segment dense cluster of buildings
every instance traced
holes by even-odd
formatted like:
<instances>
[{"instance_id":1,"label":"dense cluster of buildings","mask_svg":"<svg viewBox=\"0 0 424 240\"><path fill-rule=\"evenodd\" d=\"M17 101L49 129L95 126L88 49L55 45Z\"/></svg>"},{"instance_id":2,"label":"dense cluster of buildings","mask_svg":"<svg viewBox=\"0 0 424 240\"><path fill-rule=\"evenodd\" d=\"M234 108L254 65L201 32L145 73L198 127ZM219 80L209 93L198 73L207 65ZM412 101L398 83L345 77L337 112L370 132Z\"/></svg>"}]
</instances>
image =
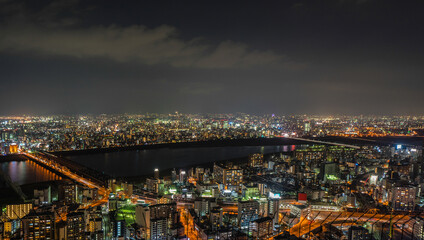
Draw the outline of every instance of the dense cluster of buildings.
<instances>
[{"instance_id":1,"label":"dense cluster of buildings","mask_svg":"<svg viewBox=\"0 0 424 240\"><path fill-rule=\"evenodd\" d=\"M421 207L421 174L419 170L421 162L422 149L402 146L370 146L358 148L335 146L312 145L299 147L292 154L277 154L265 156L259 153L250 155L247 161L238 163L228 162L214 164L213 168L196 167L171 171L171 176L159 177L159 170L155 168L153 177L147 179L140 190L140 196L153 196L161 204L154 205L136 204L136 216L150 216L151 223L140 225L146 238L157 239L174 239L188 237L192 239L264 239L274 237L284 237L281 233L297 224L311 212L328 211L342 212L362 209L388 213L392 211L404 211L417 212ZM370 236L369 230L361 224L350 225L345 229L335 226L325 226L320 233L314 233L314 237L331 235L353 239L368 239L359 237ZM158 207L166 208L169 213L175 210L175 203L182 206L179 212L179 223L175 221L171 223L159 225L149 212ZM142 209L143 214L137 214L137 209ZM167 217L175 220L175 217Z\"/></svg>"},{"instance_id":2,"label":"dense cluster of buildings","mask_svg":"<svg viewBox=\"0 0 424 240\"><path fill-rule=\"evenodd\" d=\"M157 240L180 239L373 239L386 239L405 234L420 239L424 239L424 221L419 213L424 210L424 169L422 145L400 145L373 143L360 145L329 144L323 145L312 143L308 145L298 145L288 152L267 154L255 153L243 159L215 162L209 166L205 165L172 170L165 174L159 169L152 169L152 175L142 179L107 179L101 194L98 189L68 179L64 176L60 181L36 187L31 195L22 197L20 201L3 204L0 225L0 239L148 239ZM183 126L192 122L188 116L178 114L169 116L169 123L151 121L151 131L162 124L167 128L167 124ZM138 131L116 123L117 118L114 125L118 132L128 130L135 134L141 133L139 122L132 126L138 126ZM91 128L88 118L80 121L86 121L87 129ZM233 128L234 119L224 131ZM75 126L65 128L72 132ZM195 124L202 125L204 120L199 121ZM313 129L316 125L312 123L309 127ZM74 172L69 164L69 171ZM17 192L20 187L14 186Z\"/></svg>"},{"instance_id":3,"label":"dense cluster of buildings","mask_svg":"<svg viewBox=\"0 0 424 240\"><path fill-rule=\"evenodd\" d=\"M136 219L126 222L127 236L134 232L139 232L142 239L293 239L299 238L330 239L361 239L384 238L386 231L380 231L386 225L373 222L350 222L344 226L324 222L305 234L289 234L290 230L301 224L306 218L309 223L323 213L325 217L334 212L336 216L343 213L376 214L388 217L396 212L403 215L422 211L422 174L421 170L422 149L403 146L370 146L354 148L339 146L310 145L298 147L293 153L264 155L259 153L250 155L246 161L238 162L215 162L213 168L195 167L187 169L173 170L170 176L161 177L158 168L145 182L134 189L133 201L128 204L124 198L120 199L122 206L131 205ZM421 240L424 233L416 229L423 229L423 222L420 216L408 219L414 223L406 226Z\"/></svg>"},{"instance_id":4,"label":"dense cluster of buildings","mask_svg":"<svg viewBox=\"0 0 424 240\"><path fill-rule=\"evenodd\" d=\"M267 137L294 136L386 136L390 135L401 136L412 136L422 134L424 123L424 117L403 116L399 117L376 117L354 116L323 117L300 115L302 116L278 116L274 115L256 116L245 114L176 114L119 115L74 116L20 117L0 117L0 148L2 153L16 152L17 149L59 151L129 146L151 144L202 141L222 139L237 139Z\"/></svg>"},{"instance_id":5,"label":"dense cluster of buildings","mask_svg":"<svg viewBox=\"0 0 424 240\"><path fill-rule=\"evenodd\" d=\"M53 186L37 187L34 190L34 194L14 203L4 204L4 208L0 220L0 239L104 239L105 235L104 220L101 207L90 207L90 203L98 198L97 189L91 189L74 183L68 180L55 182Z\"/></svg>"}]
</instances>

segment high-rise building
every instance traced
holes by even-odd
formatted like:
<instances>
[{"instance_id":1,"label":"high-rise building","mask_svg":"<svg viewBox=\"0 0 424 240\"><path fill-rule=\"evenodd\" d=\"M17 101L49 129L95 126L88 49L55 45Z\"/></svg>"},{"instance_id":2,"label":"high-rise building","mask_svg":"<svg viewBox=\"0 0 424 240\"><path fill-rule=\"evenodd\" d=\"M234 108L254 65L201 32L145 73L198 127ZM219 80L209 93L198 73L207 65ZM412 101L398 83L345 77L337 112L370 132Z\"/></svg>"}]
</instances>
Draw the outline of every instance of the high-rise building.
<instances>
[{"instance_id":1,"label":"high-rise building","mask_svg":"<svg viewBox=\"0 0 424 240\"><path fill-rule=\"evenodd\" d=\"M248 200L250 201L239 201L238 204L238 224L240 228L240 229L244 230L249 228L250 223L255 220L258 219L259 209L259 202L252 200Z\"/></svg>"},{"instance_id":2,"label":"high-rise building","mask_svg":"<svg viewBox=\"0 0 424 240\"><path fill-rule=\"evenodd\" d=\"M178 223L179 221L179 215L177 210L177 206L175 202L167 204L161 204L151 205L149 206L150 212L150 219L158 219L163 218L167 219L169 227Z\"/></svg>"},{"instance_id":3,"label":"high-rise building","mask_svg":"<svg viewBox=\"0 0 424 240\"><path fill-rule=\"evenodd\" d=\"M155 179L159 179L159 170L160 169L156 168L154 170L154 177Z\"/></svg>"},{"instance_id":4,"label":"high-rise building","mask_svg":"<svg viewBox=\"0 0 424 240\"><path fill-rule=\"evenodd\" d=\"M249 155L249 166L252 167L263 167L264 157L264 155L260 153L257 153Z\"/></svg>"},{"instance_id":5,"label":"high-rise building","mask_svg":"<svg viewBox=\"0 0 424 240\"><path fill-rule=\"evenodd\" d=\"M47 204L51 203L52 200L51 195L51 188L49 185L49 187L42 189L34 189L34 204L36 205L40 205Z\"/></svg>"},{"instance_id":6,"label":"high-rise building","mask_svg":"<svg viewBox=\"0 0 424 240\"><path fill-rule=\"evenodd\" d=\"M181 183L185 183L185 182L187 178L187 176L186 171L182 170L180 170L179 178L179 182Z\"/></svg>"},{"instance_id":7,"label":"high-rise building","mask_svg":"<svg viewBox=\"0 0 424 240\"><path fill-rule=\"evenodd\" d=\"M324 181L330 181L339 179L339 177L340 171L337 163L333 162L325 162L327 163L321 164L321 179Z\"/></svg>"},{"instance_id":8,"label":"high-rise building","mask_svg":"<svg viewBox=\"0 0 424 240\"><path fill-rule=\"evenodd\" d=\"M18 151L18 145L16 143L12 143L11 145L10 143L9 149L9 153L14 154L12 153L17 153Z\"/></svg>"},{"instance_id":9,"label":"high-rise building","mask_svg":"<svg viewBox=\"0 0 424 240\"><path fill-rule=\"evenodd\" d=\"M149 206L150 214L150 231L151 239L154 239L154 234L156 237L156 239L162 239L161 236L163 236L162 231L167 235L165 236L170 236L175 237L171 230L177 228L179 223L179 214L177 210L177 206L175 202L165 204L158 204ZM166 228L163 227L163 220L166 221ZM154 226L157 229L153 229Z\"/></svg>"},{"instance_id":10,"label":"high-rise building","mask_svg":"<svg viewBox=\"0 0 424 240\"><path fill-rule=\"evenodd\" d=\"M177 180L177 173L175 169L173 169L171 175L171 181L174 182Z\"/></svg>"},{"instance_id":11,"label":"high-rise building","mask_svg":"<svg viewBox=\"0 0 424 240\"><path fill-rule=\"evenodd\" d=\"M194 174L196 179L200 181L203 181L203 177L205 173L205 169L200 167L196 167L195 170L195 174Z\"/></svg>"},{"instance_id":12,"label":"high-rise building","mask_svg":"<svg viewBox=\"0 0 424 240\"><path fill-rule=\"evenodd\" d=\"M214 166L214 178L217 183L220 183L224 185L232 185L236 186L241 184L243 179L243 171L242 169L234 168L228 168L224 166L221 164L215 163Z\"/></svg>"},{"instance_id":13,"label":"high-rise building","mask_svg":"<svg viewBox=\"0 0 424 240\"><path fill-rule=\"evenodd\" d=\"M89 236L90 236L90 239L103 239L104 232L103 231L102 222L102 218L100 217L96 217L92 216L94 217L90 217L88 221L88 227L87 231Z\"/></svg>"},{"instance_id":14,"label":"high-rise building","mask_svg":"<svg viewBox=\"0 0 424 240\"><path fill-rule=\"evenodd\" d=\"M311 126L310 122L306 122L304 126L304 131L305 133L309 133L311 130Z\"/></svg>"},{"instance_id":15,"label":"high-rise building","mask_svg":"<svg viewBox=\"0 0 424 240\"><path fill-rule=\"evenodd\" d=\"M45 212L37 213L34 211L22 218L22 231L24 239L44 239L48 240L50 239L54 239L54 226L55 220L53 212Z\"/></svg>"},{"instance_id":16,"label":"high-rise building","mask_svg":"<svg viewBox=\"0 0 424 240\"><path fill-rule=\"evenodd\" d=\"M6 141L11 140L9 139L13 139L14 135L13 137L13 133L12 131L4 130L1 133L1 140Z\"/></svg>"},{"instance_id":17,"label":"high-rise building","mask_svg":"<svg viewBox=\"0 0 424 240\"><path fill-rule=\"evenodd\" d=\"M78 185L76 184L67 184L69 185L65 185L61 186L60 197L60 199L64 201L66 205L67 204L73 204L78 202Z\"/></svg>"},{"instance_id":18,"label":"high-rise building","mask_svg":"<svg viewBox=\"0 0 424 240\"><path fill-rule=\"evenodd\" d=\"M120 220L118 221L113 221L112 224L112 234L113 238L120 239L126 239L127 235L126 232L127 234L126 228L126 224L124 220Z\"/></svg>"},{"instance_id":19,"label":"high-rise building","mask_svg":"<svg viewBox=\"0 0 424 240\"><path fill-rule=\"evenodd\" d=\"M14 219L16 220L11 220L5 221L0 223L0 238L3 237L4 239L8 239L14 237L12 236L16 236L21 229L21 221L18 219Z\"/></svg>"},{"instance_id":20,"label":"high-rise building","mask_svg":"<svg viewBox=\"0 0 424 240\"><path fill-rule=\"evenodd\" d=\"M85 216L84 212L73 212L68 214L67 213L67 217L66 222L67 222L66 231L67 239L72 240L81 240L85 239L85 227L86 225L85 220Z\"/></svg>"},{"instance_id":21,"label":"high-rise building","mask_svg":"<svg viewBox=\"0 0 424 240\"><path fill-rule=\"evenodd\" d=\"M264 165L264 167L268 169L269 170L273 170L275 165L275 161L271 160L267 161Z\"/></svg>"},{"instance_id":22,"label":"high-rise building","mask_svg":"<svg viewBox=\"0 0 424 240\"><path fill-rule=\"evenodd\" d=\"M86 239L95 240L103 240L105 239L105 235L103 230L99 230L93 233L90 233L89 238Z\"/></svg>"},{"instance_id":23,"label":"high-rise building","mask_svg":"<svg viewBox=\"0 0 424 240\"><path fill-rule=\"evenodd\" d=\"M313 165L321 163L326 159L326 151L325 147L321 146L310 146L312 147L296 149L294 155L295 153L295 158L300 161L304 162L308 165Z\"/></svg>"},{"instance_id":24,"label":"high-rise building","mask_svg":"<svg viewBox=\"0 0 424 240\"><path fill-rule=\"evenodd\" d=\"M157 219L152 219L150 223L151 234L150 239L153 240L167 240L168 238L167 234L168 230L167 219L165 218L161 218Z\"/></svg>"},{"instance_id":25,"label":"high-rise building","mask_svg":"<svg viewBox=\"0 0 424 240\"><path fill-rule=\"evenodd\" d=\"M209 215L212 228L213 231L215 231L220 227L222 226L223 222L223 209L220 207L215 207L213 208L212 208Z\"/></svg>"},{"instance_id":26,"label":"high-rise building","mask_svg":"<svg viewBox=\"0 0 424 240\"><path fill-rule=\"evenodd\" d=\"M265 218L260 218L253 221L252 222L251 232L252 232L253 239L265 239L271 236L273 232L273 219L269 217L263 217Z\"/></svg>"},{"instance_id":27,"label":"high-rise building","mask_svg":"<svg viewBox=\"0 0 424 240\"><path fill-rule=\"evenodd\" d=\"M151 192L156 193L158 192L158 179L154 179L148 178L146 180L147 190Z\"/></svg>"},{"instance_id":28,"label":"high-rise building","mask_svg":"<svg viewBox=\"0 0 424 240\"><path fill-rule=\"evenodd\" d=\"M211 209L217 205L216 202L215 198L197 198L194 203L194 209L198 217L203 216L204 216L208 215Z\"/></svg>"},{"instance_id":29,"label":"high-rise building","mask_svg":"<svg viewBox=\"0 0 424 240\"><path fill-rule=\"evenodd\" d=\"M7 218L12 220L16 219L20 219L24 217L25 215L29 214L33 207L34 206L30 203L25 203L27 204L14 204L6 205L6 214Z\"/></svg>"},{"instance_id":30,"label":"high-rise building","mask_svg":"<svg viewBox=\"0 0 424 240\"><path fill-rule=\"evenodd\" d=\"M258 183L258 189L259 195L263 196L267 196L269 195L270 189L269 189L267 184L265 183Z\"/></svg>"},{"instance_id":31,"label":"high-rise building","mask_svg":"<svg viewBox=\"0 0 424 240\"><path fill-rule=\"evenodd\" d=\"M125 195L127 196L131 196L133 193L133 184L130 184L126 182L122 182L121 184L122 190L123 190Z\"/></svg>"},{"instance_id":32,"label":"high-rise building","mask_svg":"<svg viewBox=\"0 0 424 240\"><path fill-rule=\"evenodd\" d=\"M268 215L273 221L273 227L276 224L278 224L279 216L279 205L280 207L279 200L277 199L272 199L268 201Z\"/></svg>"},{"instance_id":33,"label":"high-rise building","mask_svg":"<svg viewBox=\"0 0 424 240\"><path fill-rule=\"evenodd\" d=\"M415 220L413 230L414 232L412 233L414 237L414 239L420 239L420 240L424 239L424 219L421 217L415 217L414 220Z\"/></svg>"},{"instance_id":34,"label":"high-rise building","mask_svg":"<svg viewBox=\"0 0 424 240\"><path fill-rule=\"evenodd\" d=\"M393 186L389 191L389 200L390 204L394 210L401 210L399 211L408 210L414 210L415 206L416 192L416 187L412 185L406 184L398 184L397 186Z\"/></svg>"},{"instance_id":35,"label":"high-rise building","mask_svg":"<svg viewBox=\"0 0 424 240\"><path fill-rule=\"evenodd\" d=\"M150 237L150 218L151 218L150 214L150 210L148 206L139 204L140 205L136 205L136 209L135 211L136 217L136 221L137 225L139 225L142 230L142 234L144 239L149 239Z\"/></svg>"},{"instance_id":36,"label":"high-rise building","mask_svg":"<svg viewBox=\"0 0 424 240\"><path fill-rule=\"evenodd\" d=\"M372 236L367 229L361 226L351 226L348 231L348 240L369 240L373 239Z\"/></svg>"}]
</instances>

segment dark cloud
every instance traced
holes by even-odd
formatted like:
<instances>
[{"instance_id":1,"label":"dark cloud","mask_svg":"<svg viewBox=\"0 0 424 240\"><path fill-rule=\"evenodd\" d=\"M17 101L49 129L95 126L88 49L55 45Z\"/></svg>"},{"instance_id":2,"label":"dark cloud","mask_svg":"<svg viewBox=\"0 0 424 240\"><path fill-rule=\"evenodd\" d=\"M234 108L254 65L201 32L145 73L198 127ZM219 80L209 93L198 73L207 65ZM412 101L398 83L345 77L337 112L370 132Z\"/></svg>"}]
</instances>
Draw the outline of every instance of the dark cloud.
<instances>
[{"instance_id":1,"label":"dark cloud","mask_svg":"<svg viewBox=\"0 0 424 240\"><path fill-rule=\"evenodd\" d=\"M78 7L80 2L76 0L51 1L37 11L29 9L23 2L6 2L4 13L9 18L0 31L0 51L7 52L31 52L40 54L70 56L80 58L104 57L121 62L134 61L149 65L162 64L168 64L173 67L225 68L249 67L257 65L273 65L279 67L296 67L297 65L289 61L285 56L277 54L269 50L263 51L252 49L243 43L224 40L215 45L210 44L199 38L184 40L180 38L178 30L170 25L162 25L151 29L142 25L132 25L124 27L116 25L82 27L78 25L80 21L77 17L81 11ZM21 15L21 21L12 21L9 19L18 19Z\"/></svg>"},{"instance_id":2,"label":"dark cloud","mask_svg":"<svg viewBox=\"0 0 424 240\"><path fill-rule=\"evenodd\" d=\"M0 51L17 52L27 51L41 54L71 56L81 58L104 57L121 62L134 61L149 65L160 64L168 64L174 67L226 68L245 67L260 65L288 66L285 62L283 56L276 54L271 51L261 51L249 49L246 44L224 41L216 46L212 46L195 39L188 41L184 41L178 38L177 30L169 26L161 26L154 29L149 29L143 26L120 27L116 26L104 27L93 27L85 29L60 29L42 28L32 25L13 25L0 31L3 36L0 40Z\"/></svg>"},{"instance_id":3,"label":"dark cloud","mask_svg":"<svg viewBox=\"0 0 424 240\"><path fill-rule=\"evenodd\" d=\"M0 68L1 78L0 99L3 104L0 114L95 113L148 112L235 112L293 114L291 113L344 114L424 114L422 106L424 84L422 80L424 59L424 18L419 9L423 4L418 1L400 4L396 1L335 0L331 1L271 1L264 3L246 1L222 2L201 2L195 1L184 3L171 1L150 3L139 1L128 1L121 3L114 1L2 1L0 3Z\"/></svg>"}]
</instances>

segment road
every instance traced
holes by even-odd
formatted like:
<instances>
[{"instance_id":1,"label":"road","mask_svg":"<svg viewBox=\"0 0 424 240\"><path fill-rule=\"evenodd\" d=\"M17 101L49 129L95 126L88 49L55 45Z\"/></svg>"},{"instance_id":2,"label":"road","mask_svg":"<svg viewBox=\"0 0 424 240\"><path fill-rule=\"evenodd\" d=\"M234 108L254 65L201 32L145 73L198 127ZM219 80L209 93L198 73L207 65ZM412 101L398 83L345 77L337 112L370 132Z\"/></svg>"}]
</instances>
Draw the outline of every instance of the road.
<instances>
[{"instance_id":1,"label":"road","mask_svg":"<svg viewBox=\"0 0 424 240\"><path fill-rule=\"evenodd\" d=\"M42 158L26 152L22 152L22 154L35 161L42 165L45 165L62 174L77 182L78 182L90 188L93 188L98 189L98 193L101 197L101 198L94 202L84 207L85 208L95 207L103 204L107 203L110 192L104 187L97 184L93 182L88 179L84 178L73 172L71 170L64 166L59 165L58 163L48 159Z\"/></svg>"},{"instance_id":2,"label":"road","mask_svg":"<svg viewBox=\"0 0 424 240\"><path fill-rule=\"evenodd\" d=\"M287 137L281 136L284 138L286 138L296 140L305 141L315 143L329 145L342 146L356 149L360 149L360 147L355 145L345 144L334 142L321 141L312 139L305 138L291 137Z\"/></svg>"},{"instance_id":3,"label":"road","mask_svg":"<svg viewBox=\"0 0 424 240\"><path fill-rule=\"evenodd\" d=\"M184 227L185 232L188 238L191 239L201 239L199 231L197 231L192 220L190 220L189 213L187 209L184 209L179 211L180 213L180 220Z\"/></svg>"},{"instance_id":4,"label":"road","mask_svg":"<svg viewBox=\"0 0 424 240\"><path fill-rule=\"evenodd\" d=\"M306 235L310 232L326 223L330 223L336 226L347 227L355 223L367 223L371 225L371 226L375 224L376 226L375 230L377 230L377 224L384 224L384 228L388 231L390 224L394 230L400 232L400 226L404 225L405 238L409 233L409 236L412 232L415 220L411 218L414 214L405 213L397 214L376 214L372 213L350 212L315 212L313 211L306 217L301 218L299 222L289 229L290 233L299 236L297 237Z\"/></svg>"}]
</instances>

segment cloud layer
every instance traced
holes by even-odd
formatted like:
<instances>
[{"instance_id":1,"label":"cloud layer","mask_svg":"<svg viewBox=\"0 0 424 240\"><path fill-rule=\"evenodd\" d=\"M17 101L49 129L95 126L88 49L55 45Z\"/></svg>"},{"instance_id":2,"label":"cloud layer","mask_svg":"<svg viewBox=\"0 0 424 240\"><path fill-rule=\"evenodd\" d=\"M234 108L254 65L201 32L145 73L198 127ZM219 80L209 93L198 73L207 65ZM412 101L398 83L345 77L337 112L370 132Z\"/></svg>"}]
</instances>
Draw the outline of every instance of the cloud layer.
<instances>
[{"instance_id":1,"label":"cloud layer","mask_svg":"<svg viewBox=\"0 0 424 240\"><path fill-rule=\"evenodd\" d=\"M296 67L294 63L290 61L283 55L270 51L261 51L250 48L247 44L226 40L213 44L204 39L199 38L189 39L182 39L179 35L178 29L169 25L162 25L158 27L151 28L138 24L129 26L111 25L81 25L81 17L95 6L82 7L78 0L64 0L52 1L45 5L37 8L32 6L31 2L23 0L14 1L2 0L0 4L0 26L0 51L17 52L28 51L40 54L67 56L82 58L106 58L121 62L134 61L148 65L165 64L175 67L186 67L219 69L234 68L244 68L254 66L261 66Z\"/></svg>"},{"instance_id":2,"label":"cloud layer","mask_svg":"<svg viewBox=\"0 0 424 240\"><path fill-rule=\"evenodd\" d=\"M223 3L212 1L188 1L183 4L172 1L148 1L129 0L124 3L113 1L44 0L0 0L0 84L0 100L4 103L0 113L72 113L91 112L95 113L146 112L228 112L273 113L369 113L376 114L424 113L420 103L424 102L423 88L424 58L423 1L403 5L394 0L386 0L383 8L379 1L339 0L319 2L298 0L261 2L253 1L231 1Z\"/></svg>"},{"instance_id":3,"label":"cloud layer","mask_svg":"<svg viewBox=\"0 0 424 240\"><path fill-rule=\"evenodd\" d=\"M79 58L104 57L121 62L134 61L149 65L162 64L168 64L174 67L219 68L241 68L264 65L284 66L289 64L282 55L275 54L271 51L264 51L252 50L245 44L229 41L224 41L215 46L198 39L186 41L179 38L177 29L170 26L162 26L151 29L144 26L137 25L126 27L113 26L107 27L100 26L83 29L70 29L50 28L31 25L12 25L0 31L0 51L29 51L42 54L70 56Z\"/></svg>"}]
</instances>

